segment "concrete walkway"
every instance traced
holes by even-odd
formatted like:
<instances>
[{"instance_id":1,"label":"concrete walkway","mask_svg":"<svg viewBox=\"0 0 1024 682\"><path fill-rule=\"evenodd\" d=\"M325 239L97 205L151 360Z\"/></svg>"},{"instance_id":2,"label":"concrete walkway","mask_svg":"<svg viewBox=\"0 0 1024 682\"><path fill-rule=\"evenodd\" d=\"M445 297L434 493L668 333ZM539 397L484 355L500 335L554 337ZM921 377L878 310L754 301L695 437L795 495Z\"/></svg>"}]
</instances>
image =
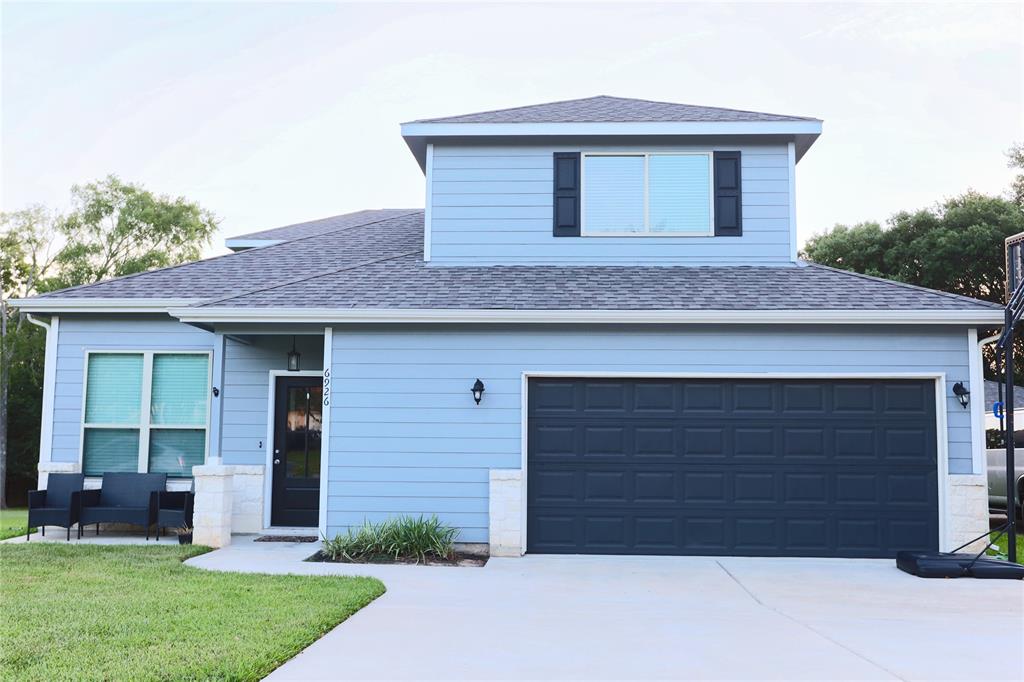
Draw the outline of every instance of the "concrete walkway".
<instances>
[{"instance_id":1,"label":"concrete walkway","mask_svg":"<svg viewBox=\"0 0 1024 682\"><path fill-rule=\"evenodd\" d=\"M922 580L899 572L891 561L664 557L527 556L521 559L492 559L485 568L344 565L301 562L317 548L314 544L255 543L238 537L232 546L191 560L192 565L215 570L280 573L374 575L386 582L388 592L269 676L275 680L390 679L1024 679L1024 585L1018 581Z\"/></svg>"}]
</instances>

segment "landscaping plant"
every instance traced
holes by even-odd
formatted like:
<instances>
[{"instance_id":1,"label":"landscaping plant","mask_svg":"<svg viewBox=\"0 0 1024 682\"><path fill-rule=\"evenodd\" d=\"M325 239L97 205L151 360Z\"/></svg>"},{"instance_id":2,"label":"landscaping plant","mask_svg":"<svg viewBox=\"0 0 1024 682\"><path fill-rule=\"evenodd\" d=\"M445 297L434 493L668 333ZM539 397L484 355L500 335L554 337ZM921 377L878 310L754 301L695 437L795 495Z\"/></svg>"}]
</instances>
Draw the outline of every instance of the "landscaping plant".
<instances>
[{"instance_id":1,"label":"landscaping plant","mask_svg":"<svg viewBox=\"0 0 1024 682\"><path fill-rule=\"evenodd\" d=\"M454 540L457 534L457 529L442 524L435 514L429 517L398 516L378 523L365 522L359 529L350 528L345 535L340 534L331 539L324 538L322 553L332 560L339 561L363 562L387 558L393 560L412 560L418 563L426 562L429 558L450 559L454 557Z\"/></svg>"}]
</instances>

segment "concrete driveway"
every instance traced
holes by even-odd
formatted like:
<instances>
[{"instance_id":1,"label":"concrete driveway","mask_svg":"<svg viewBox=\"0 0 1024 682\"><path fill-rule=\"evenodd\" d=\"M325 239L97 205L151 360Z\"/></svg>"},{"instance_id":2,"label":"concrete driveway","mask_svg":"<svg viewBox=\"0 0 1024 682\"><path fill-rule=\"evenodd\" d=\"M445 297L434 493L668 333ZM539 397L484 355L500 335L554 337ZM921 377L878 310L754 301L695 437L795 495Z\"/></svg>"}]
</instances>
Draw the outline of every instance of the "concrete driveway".
<instances>
[{"instance_id":1,"label":"concrete driveway","mask_svg":"<svg viewBox=\"0 0 1024 682\"><path fill-rule=\"evenodd\" d=\"M347 566L306 563L287 572L374 574L386 582L387 593L272 674L273 680L387 679L1024 679L1024 583L1011 581L923 580L899 572L892 562L874 560L529 556L519 559L492 559L485 568ZM283 547L265 550L262 560L243 544L192 561L211 568L284 571ZM309 545L294 552L308 555Z\"/></svg>"}]
</instances>

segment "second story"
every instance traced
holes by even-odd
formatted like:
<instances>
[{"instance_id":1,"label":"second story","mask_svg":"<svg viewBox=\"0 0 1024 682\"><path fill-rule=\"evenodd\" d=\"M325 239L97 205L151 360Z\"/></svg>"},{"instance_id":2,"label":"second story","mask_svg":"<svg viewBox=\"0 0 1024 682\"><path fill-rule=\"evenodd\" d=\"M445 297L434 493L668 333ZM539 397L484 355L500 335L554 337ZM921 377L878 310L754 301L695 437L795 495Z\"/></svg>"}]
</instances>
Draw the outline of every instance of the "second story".
<instances>
[{"instance_id":1,"label":"second story","mask_svg":"<svg viewBox=\"0 0 1024 682\"><path fill-rule=\"evenodd\" d=\"M796 261L795 166L822 132L820 119L604 96L405 123L401 132L425 174L424 260L443 266L521 264L786 265Z\"/></svg>"}]
</instances>

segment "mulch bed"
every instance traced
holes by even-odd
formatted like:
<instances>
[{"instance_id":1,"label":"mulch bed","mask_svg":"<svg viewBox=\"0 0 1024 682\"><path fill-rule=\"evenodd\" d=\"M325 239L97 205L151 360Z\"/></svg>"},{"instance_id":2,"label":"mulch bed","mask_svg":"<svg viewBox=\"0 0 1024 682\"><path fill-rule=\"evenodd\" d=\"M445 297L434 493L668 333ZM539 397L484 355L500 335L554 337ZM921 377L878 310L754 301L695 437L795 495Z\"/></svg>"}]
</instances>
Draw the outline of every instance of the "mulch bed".
<instances>
[{"instance_id":1,"label":"mulch bed","mask_svg":"<svg viewBox=\"0 0 1024 682\"><path fill-rule=\"evenodd\" d=\"M260 536L255 539L255 542L279 542L302 543L314 543L320 539L316 536L280 536L269 535L265 536Z\"/></svg>"},{"instance_id":2,"label":"mulch bed","mask_svg":"<svg viewBox=\"0 0 1024 682\"><path fill-rule=\"evenodd\" d=\"M425 562L418 562L413 559L401 557L396 560L390 556L381 556L369 557L364 560L356 561L351 561L344 559L333 559L319 551L306 560L313 562L345 563L354 564L376 564L380 565L388 564L437 566L482 567L487 563L488 556L479 554L457 553L450 559L435 557L428 558Z\"/></svg>"}]
</instances>

